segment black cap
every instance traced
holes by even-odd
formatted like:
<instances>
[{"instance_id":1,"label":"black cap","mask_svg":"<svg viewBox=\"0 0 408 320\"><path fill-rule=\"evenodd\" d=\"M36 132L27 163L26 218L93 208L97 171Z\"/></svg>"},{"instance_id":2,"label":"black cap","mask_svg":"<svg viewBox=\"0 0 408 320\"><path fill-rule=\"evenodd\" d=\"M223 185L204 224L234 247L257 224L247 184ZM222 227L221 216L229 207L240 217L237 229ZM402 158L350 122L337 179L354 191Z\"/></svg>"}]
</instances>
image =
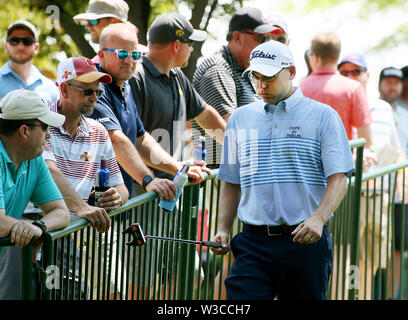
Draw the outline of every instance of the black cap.
<instances>
[{"instance_id":1,"label":"black cap","mask_svg":"<svg viewBox=\"0 0 408 320\"><path fill-rule=\"evenodd\" d=\"M147 39L149 42L158 43L162 43L169 42L177 40L184 41L188 40L199 41L205 41L207 34L205 31L195 30L190 23L185 17L180 14L175 12L170 13L166 13L156 18L152 24L148 32Z\"/></svg>"},{"instance_id":2,"label":"black cap","mask_svg":"<svg viewBox=\"0 0 408 320\"><path fill-rule=\"evenodd\" d=\"M385 68L381 71L379 79L380 82L385 78L393 77L398 78L402 80L403 78L403 74L401 70L393 67L388 67L386 68Z\"/></svg>"},{"instance_id":3,"label":"black cap","mask_svg":"<svg viewBox=\"0 0 408 320\"><path fill-rule=\"evenodd\" d=\"M403 74L403 79L404 81L408 79L408 65L402 68L401 69L401 70Z\"/></svg>"},{"instance_id":4,"label":"black cap","mask_svg":"<svg viewBox=\"0 0 408 320\"><path fill-rule=\"evenodd\" d=\"M236 11L232 17L229 24L229 32L245 30L251 30L256 33L264 34L273 32L279 34L283 32L280 28L267 23L263 17L262 13L259 9L250 7L245 7Z\"/></svg>"}]
</instances>

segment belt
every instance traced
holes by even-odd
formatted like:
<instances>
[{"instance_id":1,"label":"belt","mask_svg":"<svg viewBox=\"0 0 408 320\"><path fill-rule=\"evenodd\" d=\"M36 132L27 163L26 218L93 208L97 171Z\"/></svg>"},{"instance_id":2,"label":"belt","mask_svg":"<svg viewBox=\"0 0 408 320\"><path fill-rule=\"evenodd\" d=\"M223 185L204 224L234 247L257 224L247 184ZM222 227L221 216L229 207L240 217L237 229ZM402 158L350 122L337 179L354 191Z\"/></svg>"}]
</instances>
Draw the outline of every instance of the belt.
<instances>
[{"instance_id":1,"label":"belt","mask_svg":"<svg viewBox=\"0 0 408 320\"><path fill-rule=\"evenodd\" d=\"M289 235L295 230L298 225L289 226L289 225L272 226L266 225L261 225L257 226L257 225L244 224L243 226L243 230L251 232L262 233L269 236L274 236Z\"/></svg>"}]
</instances>

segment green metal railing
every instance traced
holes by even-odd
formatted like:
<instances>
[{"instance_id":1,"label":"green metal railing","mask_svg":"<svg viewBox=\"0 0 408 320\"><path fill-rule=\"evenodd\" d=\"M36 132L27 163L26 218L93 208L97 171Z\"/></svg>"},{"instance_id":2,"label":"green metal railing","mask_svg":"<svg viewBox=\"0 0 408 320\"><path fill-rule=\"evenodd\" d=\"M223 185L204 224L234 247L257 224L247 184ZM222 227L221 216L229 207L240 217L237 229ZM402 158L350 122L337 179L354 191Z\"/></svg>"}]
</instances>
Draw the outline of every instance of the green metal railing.
<instances>
[{"instance_id":1,"label":"green metal railing","mask_svg":"<svg viewBox=\"0 0 408 320\"><path fill-rule=\"evenodd\" d=\"M148 239L146 245L139 247L127 246L122 231L136 221L142 225L145 234L196 240L210 240L217 233L220 188L222 183L216 179L217 169L199 185L187 185L174 211L170 213L162 211L158 206L159 199L153 191L131 199L119 209L110 213L111 227L108 232L101 234L92 229L86 219L73 219L67 229L51 232L44 237L41 264L32 268L30 245L25 251L23 281L23 299L31 299L35 296L32 292L30 277L36 277L38 285L36 297L46 300L63 299L86 300L145 300L168 299L174 300L193 299L226 299L223 282L233 262L233 257L231 253L224 256L215 256L207 247L152 239ZM393 208L397 177L401 171L403 180L408 162L401 163L383 168L379 171L363 175L362 162L364 139L350 141L350 147L355 150L356 172L348 178L348 189L346 195L328 224L333 237L333 267L328 289L328 299L370 299L374 297L375 290L367 288L367 283L374 281L374 273L365 273L361 286L350 280L353 275L353 270L361 268L360 257L360 211L362 198L367 203L367 198L362 197L362 191L369 190L371 181L377 181L381 196L385 192L389 193L387 219L387 241L391 243L390 260L385 269L385 281L378 283L380 293L383 287L393 286L392 290L397 289L394 282L397 275L401 284L406 266L402 258L398 261L399 273L396 269L395 231L393 225ZM231 232L231 237L240 232L242 225L237 220ZM0 245L9 245L8 239L0 239ZM399 298L406 298L401 287ZM366 235L366 241L370 237L374 239L373 235ZM380 247L379 257L383 254ZM388 178L389 184L383 183ZM372 213L362 212L367 215Z\"/></svg>"}]
</instances>

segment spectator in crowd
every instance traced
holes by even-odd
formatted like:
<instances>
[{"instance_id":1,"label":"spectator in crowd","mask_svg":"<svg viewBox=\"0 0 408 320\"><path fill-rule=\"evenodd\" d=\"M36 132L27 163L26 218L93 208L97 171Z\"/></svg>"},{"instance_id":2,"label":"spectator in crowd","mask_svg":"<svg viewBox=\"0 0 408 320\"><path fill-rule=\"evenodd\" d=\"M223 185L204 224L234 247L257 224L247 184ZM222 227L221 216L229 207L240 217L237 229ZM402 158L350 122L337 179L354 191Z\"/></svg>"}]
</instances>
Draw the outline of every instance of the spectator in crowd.
<instances>
[{"instance_id":1,"label":"spectator in crowd","mask_svg":"<svg viewBox=\"0 0 408 320\"><path fill-rule=\"evenodd\" d=\"M219 50L209 57L205 58L198 66L194 74L193 80L193 84L195 88L208 105L213 106L226 122L233 111L242 106L255 101L255 90L247 75L242 78L242 72L249 66L249 56L252 49L256 46L266 41L271 40L274 34L281 35L283 31L279 28L266 23L260 10L256 8L246 7L238 10L232 17L229 24L229 29L226 39L228 43ZM207 155L207 163L213 167L218 167L220 162L221 148L221 144L217 143L207 135L206 137ZM198 137L204 135L204 130L202 130L196 121L192 120L193 136L193 144L198 143Z\"/></svg>"},{"instance_id":2,"label":"spectator in crowd","mask_svg":"<svg viewBox=\"0 0 408 320\"><path fill-rule=\"evenodd\" d=\"M381 191L381 181L373 180L376 184L376 189L372 183L367 191L363 184L363 196L361 200L360 219L360 272L359 276L361 285L359 292L361 298L366 299L371 296L371 279L375 275L378 268L385 269L386 265L391 253L390 243L387 236L387 227L389 224L388 214L389 200L388 184L385 188L384 192ZM368 101L369 107L373 121L371 125L373 143L371 147L372 153L368 149L364 150L367 158L376 162L365 161L365 170L374 171L377 167L377 158L385 156L381 153L395 154L388 163L381 163L381 165L391 164L395 162L404 160L404 154L401 149L396 129L392 108L388 103L380 99L368 96ZM338 66L340 74L344 76L360 82L367 94L367 84L370 76L365 58L362 54L356 53L350 53L342 59ZM368 273L366 290L364 290L362 285ZM401 242L395 238L397 248ZM380 246L381 248L381 260L379 264ZM366 235L368 234L368 242L366 242ZM376 289L375 295L379 294ZM374 195L374 190L378 191ZM368 221L366 217L368 211Z\"/></svg>"},{"instance_id":3,"label":"spectator in crowd","mask_svg":"<svg viewBox=\"0 0 408 320\"><path fill-rule=\"evenodd\" d=\"M258 95L264 99L237 109L229 118L223 146L223 154L218 179L225 181L220 200L220 213L218 231L213 240L222 242L222 248L212 249L215 254L225 254L229 249L229 232L237 214L244 224L243 231L233 238L230 245L235 259L225 283L229 299L272 299L276 297L280 300L325 299L332 262L332 241L326 223L346 193L346 176L355 169L346 134L340 118L334 110L328 106L303 96L302 91L291 84L297 73L289 47L277 41L269 41L254 48L251 55L249 68L244 72L249 72L254 79ZM290 193L291 201L286 200Z\"/></svg>"},{"instance_id":4,"label":"spectator in crowd","mask_svg":"<svg viewBox=\"0 0 408 320\"><path fill-rule=\"evenodd\" d=\"M143 159L150 165L174 175L181 169L182 163L176 161L162 149L152 136L146 132L138 115L135 103L128 81L132 76L135 70L137 62L141 57L141 53L137 50L138 46L137 36L134 27L128 24L111 24L103 30L101 38L101 48L98 54L101 62L100 70L111 75L113 80L111 84L103 84L104 93L98 100L94 112L91 117L103 124L109 133L117 159L121 168L123 178L131 196L134 195L133 179L141 185L147 191L154 191L167 198L172 199L177 191L175 184L171 181L155 177L150 169L144 164ZM197 182L202 180L204 176L199 168L189 170L189 177Z\"/></svg>"},{"instance_id":5,"label":"spectator in crowd","mask_svg":"<svg viewBox=\"0 0 408 320\"><path fill-rule=\"evenodd\" d=\"M90 0L86 13L81 13L73 17L74 20L79 21L86 21L86 26L91 34L92 43L99 44L100 42L100 36L102 31L107 25L115 23L128 23L128 17L129 5L123 0ZM146 53L147 48L139 43L139 50ZM93 58L94 63L99 63L98 55ZM136 28L136 33L139 31Z\"/></svg>"},{"instance_id":6,"label":"spectator in crowd","mask_svg":"<svg viewBox=\"0 0 408 320\"><path fill-rule=\"evenodd\" d=\"M401 100L399 99L402 93L402 84L403 74L401 70L393 67L387 67L382 70L380 74L379 81L379 87L380 98L384 100L390 104L394 112L397 129L398 136L400 140L401 146L403 150L406 155L408 154L408 111L405 107Z\"/></svg>"},{"instance_id":7,"label":"spectator in crowd","mask_svg":"<svg viewBox=\"0 0 408 320\"><path fill-rule=\"evenodd\" d=\"M406 107L408 110L408 66L404 66L406 67L401 68L401 70L403 74L403 88L400 99L401 101Z\"/></svg>"},{"instance_id":8,"label":"spectator in crowd","mask_svg":"<svg viewBox=\"0 0 408 320\"><path fill-rule=\"evenodd\" d=\"M9 92L16 89L25 89L34 91L44 99L48 104L58 99L58 89L52 81L43 75L33 64L33 57L38 53L40 46L38 39L38 33L36 28L29 21L23 20L18 20L8 26L6 42L4 44L4 48L9 60L0 70L0 98L4 97Z\"/></svg>"},{"instance_id":9,"label":"spectator in crowd","mask_svg":"<svg viewBox=\"0 0 408 320\"><path fill-rule=\"evenodd\" d=\"M400 98L402 94L403 72L399 69L392 67L387 67L380 72L379 85L380 98L388 102L392 107L394 114L394 119L396 124L398 137L404 154L407 155L408 149L408 110L405 104ZM401 250L401 246L404 240L404 249L408 248L408 215L407 194L405 194L404 204L399 196L395 201L394 213L395 241L395 259L396 271L395 284L400 282L400 266L401 256L405 262L406 252L402 253ZM405 212L405 225L402 224L403 220L403 209ZM396 289L399 295L400 288L396 285ZM406 237L402 238L402 230L404 233ZM404 284L404 291L406 286L405 284Z\"/></svg>"},{"instance_id":10,"label":"spectator in crowd","mask_svg":"<svg viewBox=\"0 0 408 320\"><path fill-rule=\"evenodd\" d=\"M114 23L121 23L127 22L128 18L128 14L129 8L128 4L123 0L90 0L86 13L81 13L73 17L74 20L79 21L85 21L87 22L86 26L89 31L91 35L92 42L96 44L100 43L100 36L103 29L108 25Z\"/></svg>"},{"instance_id":11,"label":"spectator in crowd","mask_svg":"<svg viewBox=\"0 0 408 320\"><path fill-rule=\"evenodd\" d=\"M63 196L70 211L80 218L86 218L94 229L102 233L107 231L110 226L110 220L107 212L117 209L128 200L128 191L124 184L108 133L102 125L93 119L88 118L93 112L98 96L103 93L99 88L99 83L110 83L112 79L110 75L98 72L93 62L85 57L76 57L63 60L58 67L58 84L60 92L60 100L53 103L49 109L65 116L65 122L61 127L50 127L50 139L47 141L45 151L43 156L57 185ZM102 153L106 158L107 167L110 173L109 189L103 193L98 203L88 202L95 195L93 191Z\"/></svg>"},{"instance_id":12,"label":"spectator in crowd","mask_svg":"<svg viewBox=\"0 0 408 320\"><path fill-rule=\"evenodd\" d=\"M289 36L289 32L288 25L286 21L282 16L277 14L272 14L274 15L271 15L266 18L266 22L273 26L278 27L282 31L280 34L276 32L271 33L273 40L275 40L287 45L289 45L290 41Z\"/></svg>"},{"instance_id":13,"label":"spectator in crowd","mask_svg":"<svg viewBox=\"0 0 408 320\"><path fill-rule=\"evenodd\" d=\"M304 53L304 58L307 68L307 76L309 76L312 72L313 71L310 64L310 49L307 49Z\"/></svg>"},{"instance_id":14,"label":"spectator in crowd","mask_svg":"<svg viewBox=\"0 0 408 320\"><path fill-rule=\"evenodd\" d=\"M9 236L15 247L0 247L0 300L21 298L21 248L28 245L32 239L40 239L44 233L66 227L69 222L69 215L68 210L57 187L54 182L45 163L41 156L45 142L49 138L48 126L60 126L64 121L64 116L51 112L37 93L24 89L17 89L7 94L0 102L0 147L1 151L0 172L0 237ZM40 219L35 221L22 219L22 213L30 200L34 201L40 208L45 215Z\"/></svg>"},{"instance_id":15,"label":"spectator in crowd","mask_svg":"<svg viewBox=\"0 0 408 320\"><path fill-rule=\"evenodd\" d=\"M192 49L193 41L203 41L206 37L206 32L193 29L190 23L180 14L173 12L161 15L154 20L148 32L148 45L149 51L137 68L134 77L130 81L138 112L145 128L149 132L157 139L162 139L161 146L177 160L182 160L186 138L185 136L187 120L194 119L204 129L208 130L213 138L222 143L222 139L226 123L217 112L200 97L180 68L187 66ZM168 177L168 174L155 170L156 175Z\"/></svg>"},{"instance_id":16,"label":"spectator in crowd","mask_svg":"<svg viewBox=\"0 0 408 320\"><path fill-rule=\"evenodd\" d=\"M353 128L356 128L358 137L366 139L366 146L370 147L372 140L370 125L372 121L364 88L358 83L340 75L337 71L337 63L341 48L340 37L334 32L325 32L317 35L311 40L310 57L310 62L313 72L307 77L301 80L299 85L305 96L319 101L328 104L338 112L345 128L349 140L353 139Z\"/></svg>"}]
</instances>

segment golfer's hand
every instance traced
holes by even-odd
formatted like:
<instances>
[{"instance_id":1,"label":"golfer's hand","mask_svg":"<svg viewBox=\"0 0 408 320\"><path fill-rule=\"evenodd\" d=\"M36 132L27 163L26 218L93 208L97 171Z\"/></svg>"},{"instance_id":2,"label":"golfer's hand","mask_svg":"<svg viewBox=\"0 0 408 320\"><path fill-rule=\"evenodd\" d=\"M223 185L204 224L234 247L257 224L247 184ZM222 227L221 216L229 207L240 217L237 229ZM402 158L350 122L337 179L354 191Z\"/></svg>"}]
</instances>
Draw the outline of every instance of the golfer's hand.
<instances>
[{"instance_id":1,"label":"golfer's hand","mask_svg":"<svg viewBox=\"0 0 408 320\"><path fill-rule=\"evenodd\" d=\"M230 250L229 237L229 233L225 232L219 231L214 237L211 241L219 242L223 245L222 246L221 248L211 248L211 251L216 255L223 255L227 254Z\"/></svg>"},{"instance_id":2,"label":"golfer's hand","mask_svg":"<svg viewBox=\"0 0 408 320\"><path fill-rule=\"evenodd\" d=\"M296 242L306 244L311 244L316 242L320 240L322 234L324 223L318 218L313 216L298 225L298 227L291 233L294 237L292 242Z\"/></svg>"}]
</instances>

